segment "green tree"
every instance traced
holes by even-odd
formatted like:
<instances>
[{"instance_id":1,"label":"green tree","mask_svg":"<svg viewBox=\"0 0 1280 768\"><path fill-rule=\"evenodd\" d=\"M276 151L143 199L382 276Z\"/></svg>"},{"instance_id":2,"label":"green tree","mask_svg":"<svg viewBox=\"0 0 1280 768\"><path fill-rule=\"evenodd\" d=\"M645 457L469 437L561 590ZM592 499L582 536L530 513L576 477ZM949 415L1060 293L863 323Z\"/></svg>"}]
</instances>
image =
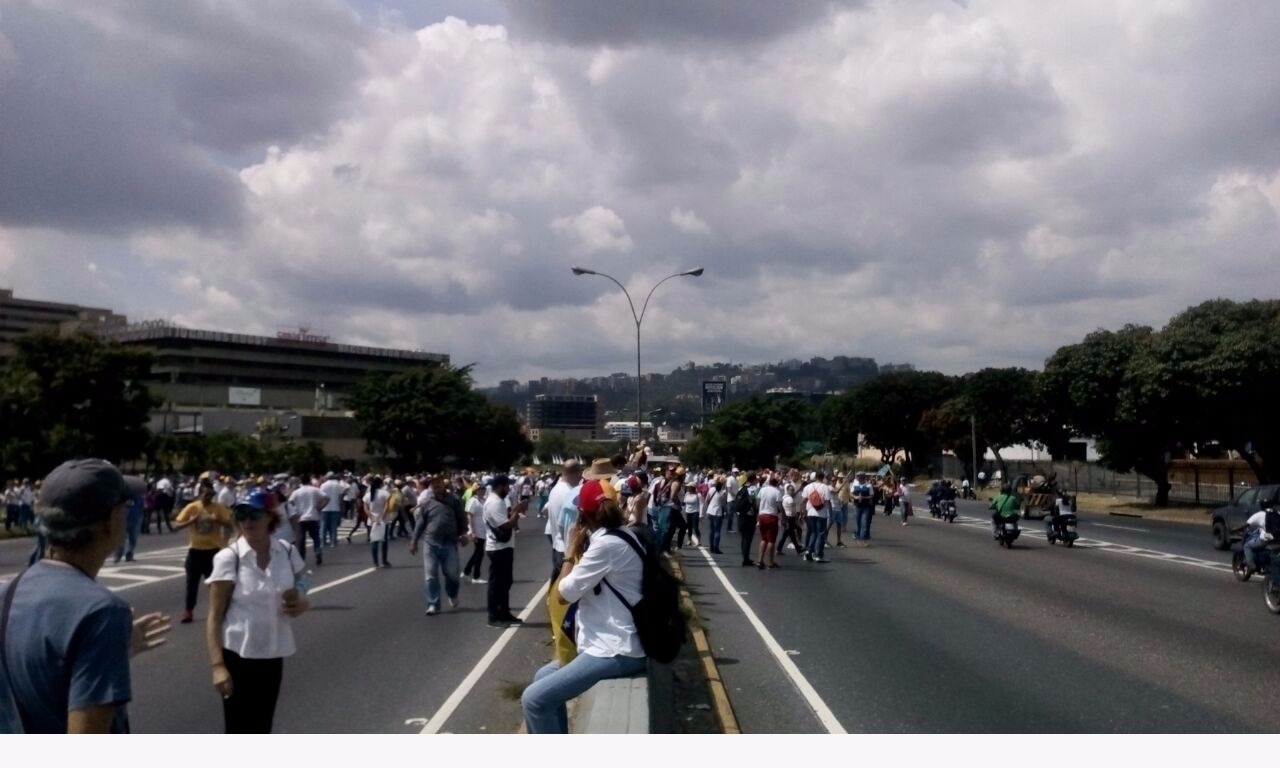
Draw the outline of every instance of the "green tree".
<instances>
[{"instance_id":1,"label":"green tree","mask_svg":"<svg viewBox=\"0 0 1280 768\"><path fill-rule=\"evenodd\" d=\"M823 400L818 409L818 418L821 434L827 448L832 451L857 453L860 448L859 442L860 434L853 392L846 392Z\"/></svg>"},{"instance_id":2,"label":"green tree","mask_svg":"<svg viewBox=\"0 0 1280 768\"><path fill-rule=\"evenodd\" d=\"M1152 479L1157 488L1156 505L1167 506L1169 493L1169 463L1185 431L1184 414L1177 413L1177 406L1162 396L1159 385L1164 380L1165 372L1153 350L1157 336L1149 327L1128 325L1116 332L1102 330L1089 334L1082 342L1059 349L1046 363L1044 393L1048 404L1067 419L1066 424L1078 435L1096 437L1103 463L1116 471L1136 471Z\"/></svg>"},{"instance_id":3,"label":"green tree","mask_svg":"<svg viewBox=\"0 0 1280 768\"><path fill-rule=\"evenodd\" d=\"M816 413L808 401L786 398L769 398L759 395L724 406L716 413L713 420L686 445L682 453L683 461L692 466L717 467L772 467L778 459L792 456L802 440L815 434L817 427Z\"/></svg>"},{"instance_id":4,"label":"green tree","mask_svg":"<svg viewBox=\"0 0 1280 768\"><path fill-rule=\"evenodd\" d=\"M1280 377L1280 300L1240 302L1217 299L1192 307L1172 319L1154 340L1151 351L1152 375L1144 381L1151 397L1164 398L1187 444L1217 442L1238 452L1249 463L1260 484L1280 480L1280 399L1274 395L1274 384Z\"/></svg>"},{"instance_id":5,"label":"green tree","mask_svg":"<svg viewBox=\"0 0 1280 768\"><path fill-rule=\"evenodd\" d=\"M0 371L0 424L4 424L0 447L0 467L12 473L40 477L67 458L96 457L119 463L141 457L148 443L147 421L156 401L143 382L150 372L152 358L149 352L107 341L90 334L61 336L51 331L23 336L14 342L15 351Z\"/></svg>"},{"instance_id":6,"label":"green tree","mask_svg":"<svg viewBox=\"0 0 1280 768\"><path fill-rule=\"evenodd\" d=\"M969 404L960 396L944 402L938 407L925 412L921 419L920 429L940 450L951 451L960 460L965 468L965 474L976 482L977 468L973 466L973 456L977 456L980 463L988 447L981 433L977 434L976 447L973 442L973 431L970 419L971 412Z\"/></svg>"},{"instance_id":7,"label":"green tree","mask_svg":"<svg viewBox=\"0 0 1280 768\"><path fill-rule=\"evenodd\" d=\"M899 453L903 454L905 471L912 472L917 460L938 448L929 430L921 429L922 419L927 412L937 408L955 395L957 387L953 379L941 373L910 371L881 375L852 390L849 411L854 422L860 425L865 445L880 450L884 463L892 463Z\"/></svg>"},{"instance_id":8,"label":"green tree","mask_svg":"<svg viewBox=\"0 0 1280 768\"><path fill-rule=\"evenodd\" d=\"M402 373L369 375L346 396L346 403L355 413L371 453L383 457L398 471L456 466L476 468L505 468L521 456L529 453L533 448L520 430L519 419L512 408L492 404L474 390L469 368L456 368L447 365L412 369Z\"/></svg>"},{"instance_id":9,"label":"green tree","mask_svg":"<svg viewBox=\"0 0 1280 768\"><path fill-rule=\"evenodd\" d=\"M1038 396L1038 374L1022 368L988 368L963 376L961 383L963 407L968 415L975 415L982 439L993 453L1003 477L1009 474L1000 450L1013 446L1036 442L1035 426L1042 410Z\"/></svg>"}]
</instances>

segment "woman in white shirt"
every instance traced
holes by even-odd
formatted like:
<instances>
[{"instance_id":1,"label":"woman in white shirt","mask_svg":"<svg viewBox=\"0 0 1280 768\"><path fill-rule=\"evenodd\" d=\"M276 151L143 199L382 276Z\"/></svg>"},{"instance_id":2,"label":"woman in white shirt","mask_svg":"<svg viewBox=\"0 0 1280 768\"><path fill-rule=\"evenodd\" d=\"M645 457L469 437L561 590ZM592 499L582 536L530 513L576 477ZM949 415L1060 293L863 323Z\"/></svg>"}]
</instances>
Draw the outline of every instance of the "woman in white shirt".
<instances>
[{"instance_id":1,"label":"woman in white shirt","mask_svg":"<svg viewBox=\"0 0 1280 768\"><path fill-rule=\"evenodd\" d=\"M707 503L707 512L710 528L710 553L715 554L722 554L720 547L721 534L726 512L726 497L725 482L723 477L717 477L710 492Z\"/></svg>"},{"instance_id":2,"label":"woman in white shirt","mask_svg":"<svg viewBox=\"0 0 1280 768\"><path fill-rule=\"evenodd\" d=\"M270 733L282 678L283 659L296 653L291 620L307 610L304 564L295 547L272 536L279 523L268 494L258 490L233 509L240 537L216 555L209 580L211 605L205 634L212 665L214 687L222 697L226 733Z\"/></svg>"},{"instance_id":3,"label":"woman in white shirt","mask_svg":"<svg viewBox=\"0 0 1280 768\"><path fill-rule=\"evenodd\" d=\"M370 479L368 491L363 500L365 512L370 529L370 547L375 567L391 568L388 559L388 545L389 533L386 517L390 495L383 487L383 478L374 476Z\"/></svg>"},{"instance_id":4,"label":"woman in white shirt","mask_svg":"<svg viewBox=\"0 0 1280 768\"><path fill-rule=\"evenodd\" d=\"M692 544L695 548L700 545L700 518L702 501L697 491L696 484L691 482L685 486L682 502L687 526Z\"/></svg>"},{"instance_id":5,"label":"woman in white shirt","mask_svg":"<svg viewBox=\"0 0 1280 768\"><path fill-rule=\"evenodd\" d=\"M602 680L636 676L646 671L647 661L630 608L640 601L642 593L643 561L636 550L645 548L634 532L624 528L625 514L599 480L586 481L579 494L579 521L570 536L559 581L555 585L562 605L577 603L576 628L577 657L564 666L554 660L539 670L521 698L528 733L569 733L566 704Z\"/></svg>"},{"instance_id":6,"label":"woman in white shirt","mask_svg":"<svg viewBox=\"0 0 1280 768\"><path fill-rule=\"evenodd\" d=\"M911 507L909 486L908 486L904 477L899 482L895 496L901 508L902 522L904 526L908 524L908 518L912 515L913 511Z\"/></svg>"}]
</instances>

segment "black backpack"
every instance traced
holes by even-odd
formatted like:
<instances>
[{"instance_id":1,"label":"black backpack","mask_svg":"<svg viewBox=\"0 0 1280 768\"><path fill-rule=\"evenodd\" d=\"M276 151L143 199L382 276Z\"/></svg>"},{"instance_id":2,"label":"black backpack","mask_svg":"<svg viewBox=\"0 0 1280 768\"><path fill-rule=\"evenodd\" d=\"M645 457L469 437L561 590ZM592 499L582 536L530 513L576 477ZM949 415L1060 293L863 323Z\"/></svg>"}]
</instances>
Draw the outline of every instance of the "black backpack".
<instances>
[{"instance_id":1,"label":"black backpack","mask_svg":"<svg viewBox=\"0 0 1280 768\"><path fill-rule=\"evenodd\" d=\"M743 486L737 493L733 501L733 507L732 511L741 515L749 515L753 513L752 505L753 501L747 486Z\"/></svg>"},{"instance_id":2,"label":"black backpack","mask_svg":"<svg viewBox=\"0 0 1280 768\"><path fill-rule=\"evenodd\" d=\"M635 622L643 649L650 659L663 664L670 664L677 656L686 638L686 623L679 604L679 583L663 566L658 557L656 547L644 547L633 536L618 529L608 529L606 534L621 538L637 553L643 564L641 599L632 606L605 578L604 583L629 610Z\"/></svg>"}]
</instances>

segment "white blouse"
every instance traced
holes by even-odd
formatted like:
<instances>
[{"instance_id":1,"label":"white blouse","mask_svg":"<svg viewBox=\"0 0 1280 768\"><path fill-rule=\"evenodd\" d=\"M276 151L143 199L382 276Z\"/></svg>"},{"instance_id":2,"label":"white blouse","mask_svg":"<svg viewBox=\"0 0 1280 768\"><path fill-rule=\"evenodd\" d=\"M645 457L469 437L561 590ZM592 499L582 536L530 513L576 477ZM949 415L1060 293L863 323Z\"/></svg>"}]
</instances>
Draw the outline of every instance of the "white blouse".
<instances>
[{"instance_id":1,"label":"white blouse","mask_svg":"<svg viewBox=\"0 0 1280 768\"><path fill-rule=\"evenodd\" d=\"M265 571L259 568L256 552L241 538L215 556L211 575L205 583L231 582L235 584L223 624L223 648L247 659L270 659L288 657L296 652L290 617L283 612L284 592L294 587L296 576L304 571L305 565L297 550L291 545L273 538L271 542L269 563Z\"/></svg>"},{"instance_id":2,"label":"white blouse","mask_svg":"<svg viewBox=\"0 0 1280 768\"><path fill-rule=\"evenodd\" d=\"M580 652L591 656L605 658L617 656L640 657L645 656L631 611L608 586L602 583L605 579L633 606L642 598L643 562L630 545L601 528L591 533L589 547L569 574L557 582L558 591L565 601L578 603L576 643ZM635 540L635 534L623 529L623 534Z\"/></svg>"}]
</instances>

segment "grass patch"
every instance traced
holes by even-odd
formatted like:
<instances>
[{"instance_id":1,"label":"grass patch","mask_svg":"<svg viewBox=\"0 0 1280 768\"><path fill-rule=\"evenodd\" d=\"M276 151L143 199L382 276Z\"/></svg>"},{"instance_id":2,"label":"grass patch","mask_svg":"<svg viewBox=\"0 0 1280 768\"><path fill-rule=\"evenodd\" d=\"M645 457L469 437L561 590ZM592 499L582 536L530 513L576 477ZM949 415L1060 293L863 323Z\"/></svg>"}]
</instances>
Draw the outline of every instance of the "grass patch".
<instances>
[{"instance_id":1,"label":"grass patch","mask_svg":"<svg viewBox=\"0 0 1280 768\"><path fill-rule=\"evenodd\" d=\"M510 701L518 702L521 700L524 690L528 687L528 683L508 681L501 681L498 687L499 696L503 699Z\"/></svg>"}]
</instances>

